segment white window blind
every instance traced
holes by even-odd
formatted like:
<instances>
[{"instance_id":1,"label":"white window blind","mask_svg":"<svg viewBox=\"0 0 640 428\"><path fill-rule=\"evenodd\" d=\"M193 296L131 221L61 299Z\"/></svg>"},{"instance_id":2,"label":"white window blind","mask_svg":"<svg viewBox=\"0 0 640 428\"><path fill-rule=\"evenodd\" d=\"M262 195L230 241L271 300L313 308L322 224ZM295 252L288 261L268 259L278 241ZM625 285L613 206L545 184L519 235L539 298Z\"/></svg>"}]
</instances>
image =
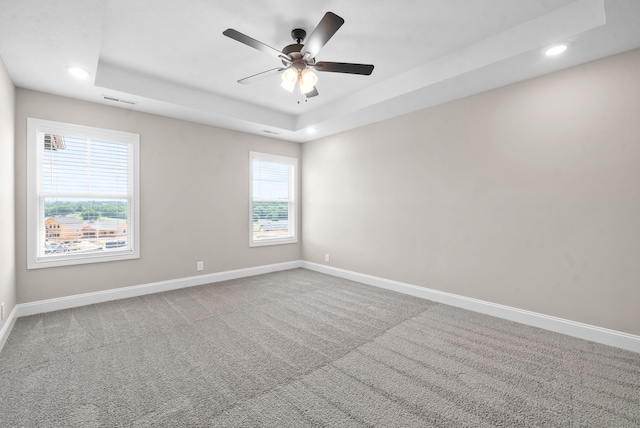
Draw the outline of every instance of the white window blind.
<instances>
[{"instance_id":1,"label":"white window blind","mask_svg":"<svg viewBox=\"0 0 640 428\"><path fill-rule=\"evenodd\" d=\"M50 267L62 265L118 260L139 257L138 226L138 153L139 135L29 118L28 123L29 150L28 253L29 268Z\"/></svg>"},{"instance_id":2,"label":"white window blind","mask_svg":"<svg viewBox=\"0 0 640 428\"><path fill-rule=\"evenodd\" d=\"M256 246L293 243L297 242L297 219L296 196L297 170L297 159L293 158L260 153L250 151L250 246Z\"/></svg>"}]
</instances>

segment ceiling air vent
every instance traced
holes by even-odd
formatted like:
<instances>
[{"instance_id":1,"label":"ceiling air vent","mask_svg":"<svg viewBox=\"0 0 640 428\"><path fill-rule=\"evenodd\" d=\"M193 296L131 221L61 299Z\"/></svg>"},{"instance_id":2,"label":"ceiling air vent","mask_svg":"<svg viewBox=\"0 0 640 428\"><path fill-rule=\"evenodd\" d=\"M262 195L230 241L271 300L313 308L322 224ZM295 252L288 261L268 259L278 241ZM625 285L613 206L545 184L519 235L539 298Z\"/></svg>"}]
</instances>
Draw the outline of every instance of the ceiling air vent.
<instances>
[{"instance_id":1,"label":"ceiling air vent","mask_svg":"<svg viewBox=\"0 0 640 428\"><path fill-rule=\"evenodd\" d=\"M278 133L273 131L267 130L263 130L264 133L275 135L281 135Z\"/></svg>"},{"instance_id":2,"label":"ceiling air vent","mask_svg":"<svg viewBox=\"0 0 640 428\"><path fill-rule=\"evenodd\" d=\"M137 102L135 101L128 100L122 99L115 97L102 94L103 98L104 99L110 101L124 103L124 104L133 105L137 104Z\"/></svg>"}]
</instances>

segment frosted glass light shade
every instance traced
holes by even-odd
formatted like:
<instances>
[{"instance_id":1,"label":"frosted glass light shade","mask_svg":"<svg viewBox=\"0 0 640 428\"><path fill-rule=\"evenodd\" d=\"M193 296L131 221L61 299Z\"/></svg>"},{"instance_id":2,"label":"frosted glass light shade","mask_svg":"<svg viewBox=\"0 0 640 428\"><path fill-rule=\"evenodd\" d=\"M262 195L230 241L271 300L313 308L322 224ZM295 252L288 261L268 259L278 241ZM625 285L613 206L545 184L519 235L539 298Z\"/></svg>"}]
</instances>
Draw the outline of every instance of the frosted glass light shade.
<instances>
[{"instance_id":1,"label":"frosted glass light shade","mask_svg":"<svg viewBox=\"0 0 640 428\"><path fill-rule=\"evenodd\" d=\"M281 86L287 91L292 93L295 87L296 81L296 80L291 81L285 80L284 79L281 83Z\"/></svg>"},{"instance_id":2,"label":"frosted glass light shade","mask_svg":"<svg viewBox=\"0 0 640 428\"><path fill-rule=\"evenodd\" d=\"M305 69L300 72L299 83L300 93L305 94L313 90L318 80L317 76L309 69Z\"/></svg>"},{"instance_id":3,"label":"frosted glass light shade","mask_svg":"<svg viewBox=\"0 0 640 428\"><path fill-rule=\"evenodd\" d=\"M313 90L314 89L314 85L310 85L300 82L299 88L301 94L305 94Z\"/></svg>"},{"instance_id":4,"label":"frosted glass light shade","mask_svg":"<svg viewBox=\"0 0 640 428\"><path fill-rule=\"evenodd\" d=\"M282 75L282 81L281 86L289 92L293 92L298 78L298 71L290 66Z\"/></svg>"},{"instance_id":5,"label":"frosted glass light shade","mask_svg":"<svg viewBox=\"0 0 640 428\"><path fill-rule=\"evenodd\" d=\"M300 84L309 85L313 87L317 83L318 79L316 75L309 69L303 69L300 75Z\"/></svg>"}]
</instances>

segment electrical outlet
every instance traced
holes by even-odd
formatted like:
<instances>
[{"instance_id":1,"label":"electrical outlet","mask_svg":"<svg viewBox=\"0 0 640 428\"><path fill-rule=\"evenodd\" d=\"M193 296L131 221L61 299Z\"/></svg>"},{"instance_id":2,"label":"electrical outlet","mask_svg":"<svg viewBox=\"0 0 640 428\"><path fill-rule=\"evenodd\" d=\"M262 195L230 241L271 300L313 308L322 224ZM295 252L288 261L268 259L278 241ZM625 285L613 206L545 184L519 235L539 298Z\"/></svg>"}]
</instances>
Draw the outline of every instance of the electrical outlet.
<instances>
[{"instance_id":1,"label":"electrical outlet","mask_svg":"<svg viewBox=\"0 0 640 428\"><path fill-rule=\"evenodd\" d=\"M329 262L330 261L330 257L329 254L325 254L325 262Z\"/></svg>"},{"instance_id":2,"label":"electrical outlet","mask_svg":"<svg viewBox=\"0 0 640 428\"><path fill-rule=\"evenodd\" d=\"M201 271L205 268L204 267L203 261L198 261L197 264L197 271Z\"/></svg>"}]
</instances>

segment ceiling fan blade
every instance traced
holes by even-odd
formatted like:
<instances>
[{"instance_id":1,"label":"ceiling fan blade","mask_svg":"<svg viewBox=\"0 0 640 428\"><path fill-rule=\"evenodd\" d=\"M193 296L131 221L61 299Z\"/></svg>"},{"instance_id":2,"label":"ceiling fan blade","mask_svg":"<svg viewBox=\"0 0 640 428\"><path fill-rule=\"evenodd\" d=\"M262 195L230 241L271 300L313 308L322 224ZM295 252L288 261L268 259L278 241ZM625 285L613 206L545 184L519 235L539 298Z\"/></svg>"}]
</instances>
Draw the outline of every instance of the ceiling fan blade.
<instances>
[{"instance_id":1,"label":"ceiling fan blade","mask_svg":"<svg viewBox=\"0 0 640 428\"><path fill-rule=\"evenodd\" d=\"M317 88L314 87L314 89L312 91L308 92L305 94L306 98L310 98L319 95Z\"/></svg>"},{"instance_id":2,"label":"ceiling fan blade","mask_svg":"<svg viewBox=\"0 0 640 428\"><path fill-rule=\"evenodd\" d=\"M264 79L271 76L276 75L284 71L287 68L276 68L261 72L251 76L246 77L242 79L238 80L238 83L245 84L250 84Z\"/></svg>"},{"instance_id":3,"label":"ceiling fan blade","mask_svg":"<svg viewBox=\"0 0 640 428\"><path fill-rule=\"evenodd\" d=\"M329 40L344 23L344 19L331 12L327 12L309 37L305 40L304 45L300 53L306 58L315 58L320 50Z\"/></svg>"},{"instance_id":4,"label":"ceiling fan blade","mask_svg":"<svg viewBox=\"0 0 640 428\"><path fill-rule=\"evenodd\" d=\"M370 75L374 69L374 65L366 64L345 63L335 62L319 62L311 66L318 71L327 72L333 72L353 74L366 75Z\"/></svg>"},{"instance_id":5,"label":"ceiling fan blade","mask_svg":"<svg viewBox=\"0 0 640 428\"><path fill-rule=\"evenodd\" d=\"M229 28L223 32L224 35L239 42L256 49L266 54L274 57L278 59L285 59L291 61L290 56L283 53L263 43L233 29Z\"/></svg>"}]
</instances>

